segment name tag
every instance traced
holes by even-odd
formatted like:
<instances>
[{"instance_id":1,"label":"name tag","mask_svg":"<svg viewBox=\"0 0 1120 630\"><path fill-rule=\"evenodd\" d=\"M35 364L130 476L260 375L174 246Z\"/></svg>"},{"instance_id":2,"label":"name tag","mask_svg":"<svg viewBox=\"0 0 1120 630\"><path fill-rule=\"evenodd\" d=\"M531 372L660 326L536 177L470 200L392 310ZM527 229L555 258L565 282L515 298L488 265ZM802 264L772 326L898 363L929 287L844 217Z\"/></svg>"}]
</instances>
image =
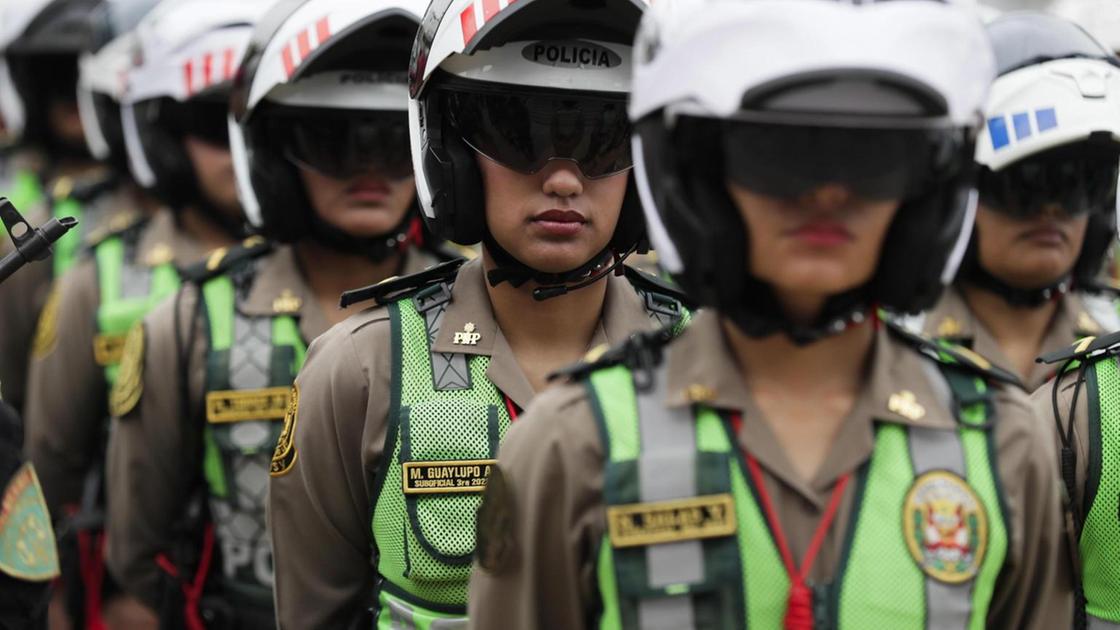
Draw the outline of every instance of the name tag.
<instances>
[{"instance_id":1,"label":"name tag","mask_svg":"<svg viewBox=\"0 0 1120 630\"><path fill-rule=\"evenodd\" d=\"M478 493L484 490L493 466L497 464L497 459L483 459L479 460L423 461L404 462L402 466L403 494L448 493Z\"/></svg>"},{"instance_id":2,"label":"name tag","mask_svg":"<svg viewBox=\"0 0 1120 630\"><path fill-rule=\"evenodd\" d=\"M279 420L284 418L286 413L290 387L278 387L249 390L227 390L208 392L206 396L206 416L209 423L222 423L259 420Z\"/></svg>"},{"instance_id":3,"label":"name tag","mask_svg":"<svg viewBox=\"0 0 1120 630\"><path fill-rule=\"evenodd\" d=\"M607 510L609 536L613 547L621 548L735 535L737 528L733 496L726 493L677 500L609 506Z\"/></svg>"},{"instance_id":4,"label":"name tag","mask_svg":"<svg viewBox=\"0 0 1120 630\"><path fill-rule=\"evenodd\" d=\"M120 363L123 351L124 344L127 334L100 334L94 337L93 346L94 357L97 364L102 367L113 365Z\"/></svg>"}]
</instances>

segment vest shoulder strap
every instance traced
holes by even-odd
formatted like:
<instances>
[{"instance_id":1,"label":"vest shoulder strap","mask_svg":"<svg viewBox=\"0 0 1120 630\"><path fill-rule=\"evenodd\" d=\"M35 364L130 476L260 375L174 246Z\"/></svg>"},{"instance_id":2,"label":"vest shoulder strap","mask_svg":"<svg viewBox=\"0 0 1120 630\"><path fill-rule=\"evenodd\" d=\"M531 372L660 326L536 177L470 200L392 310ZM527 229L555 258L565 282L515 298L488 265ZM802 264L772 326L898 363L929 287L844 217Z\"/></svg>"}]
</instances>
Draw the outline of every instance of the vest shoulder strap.
<instances>
[{"instance_id":1,"label":"vest shoulder strap","mask_svg":"<svg viewBox=\"0 0 1120 630\"><path fill-rule=\"evenodd\" d=\"M986 380L1016 385L1020 382L1015 375L997 366L968 348L943 340L935 340L913 331L889 319L884 319L883 322L890 332L922 353L938 362L942 366L955 366L959 369L981 377Z\"/></svg>"},{"instance_id":2,"label":"vest shoulder strap","mask_svg":"<svg viewBox=\"0 0 1120 630\"><path fill-rule=\"evenodd\" d=\"M665 328L655 331L645 331L636 333L627 340L611 348L605 344L591 350L581 361L552 373L548 377L550 381L564 381L573 382L585 380L596 371L622 365L636 372L646 373L662 364L664 353L664 349L675 336L673 328Z\"/></svg>"},{"instance_id":3,"label":"vest shoulder strap","mask_svg":"<svg viewBox=\"0 0 1120 630\"><path fill-rule=\"evenodd\" d=\"M236 246L219 248L208 254L204 260L189 267L182 272L182 276L185 281L198 284L202 284L214 278L227 273L245 263L256 259L272 251L273 247L272 243L260 237L251 237Z\"/></svg>"},{"instance_id":4,"label":"vest shoulder strap","mask_svg":"<svg viewBox=\"0 0 1120 630\"><path fill-rule=\"evenodd\" d=\"M68 200L73 200L83 204L87 203L116 186L118 182L116 176L111 172L102 172L94 174L75 178L71 177L61 177L54 181L51 191L52 204Z\"/></svg>"},{"instance_id":5,"label":"vest shoulder strap","mask_svg":"<svg viewBox=\"0 0 1120 630\"><path fill-rule=\"evenodd\" d=\"M1120 347L1120 330L1106 335L1086 337L1067 347L1044 355L1038 358L1038 362L1048 364L1063 363L1068 361L1091 362L1115 353Z\"/></svg>"},{"instance_id":6,"label":"vest shoulder strap","mask_svg":"<svg viewBox=\"0 0 1120 630\"><path fill-rule=\"evenodd\" d=\"M429 286L452 281L466 259L457 258L417 273L401 277L392 277L375 284L343 293L340 299L340 307L345 308L356 303L372 299L379 306L410 297Z\"/></svg>"},{"instance_id":7,"label":"vest shoulder strap","mask_svg":"<svg viewBox=\"0 0 1120 630\"><path fill-rule=\"evenodd\" d=\"M123 238L129 240L139 236L139 234L148 223L149 219L133 213L121 213L111 219L105 227L95 230L86 237L86 246L91 249L95 248L104 242L113 238Z\"/></svg>"},{"instance_id":8,"label":"vest shoulder strap","mask_svg":"<svg viewBox=\"0 0 1120 630\"><path fill-rule=\"evenodd\" d=\"M659 295L677 302L690 310L695 310L699 305L678 287L664 279L627 265L624 265L624 275L634 288L640 292Z\"/></svg>"}]
</instances>

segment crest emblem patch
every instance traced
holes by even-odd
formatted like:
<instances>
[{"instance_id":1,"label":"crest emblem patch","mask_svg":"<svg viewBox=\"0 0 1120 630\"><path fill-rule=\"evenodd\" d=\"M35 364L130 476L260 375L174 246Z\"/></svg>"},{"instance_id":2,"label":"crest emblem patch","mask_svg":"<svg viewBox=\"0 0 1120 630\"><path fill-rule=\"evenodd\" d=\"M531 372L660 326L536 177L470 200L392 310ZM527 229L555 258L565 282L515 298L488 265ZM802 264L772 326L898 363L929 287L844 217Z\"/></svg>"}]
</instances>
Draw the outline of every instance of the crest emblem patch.
<instances>
[{"instance_id":1,"label":"crest emblem patch","mask_svg":"<svg viewBox=\"0 0 1120 630\"><path fill-rule=\"evenodd\" d=\"M964 479L948 471L938 470L922 474L914 482L906 496L903 509L903 524L905 541L912 557L924 573L937 580L951 584L963 583L975 577L986 551L988 539L988 520L985 508L977 495Z\"/></svg>"},{"instance_id":2,"label":"crest emblem patch","mask_svg":"<svg viewBox=\"0 0 1120 630\"><path fill-rule=\"evenodd\" d=\"M59 575L59 563L55 543L55 538L46 504L36 475L30 463L25 463L9 480L0 500L0 572L19 579L40 582L50 580Z\"/></svg>"}]
</instances>

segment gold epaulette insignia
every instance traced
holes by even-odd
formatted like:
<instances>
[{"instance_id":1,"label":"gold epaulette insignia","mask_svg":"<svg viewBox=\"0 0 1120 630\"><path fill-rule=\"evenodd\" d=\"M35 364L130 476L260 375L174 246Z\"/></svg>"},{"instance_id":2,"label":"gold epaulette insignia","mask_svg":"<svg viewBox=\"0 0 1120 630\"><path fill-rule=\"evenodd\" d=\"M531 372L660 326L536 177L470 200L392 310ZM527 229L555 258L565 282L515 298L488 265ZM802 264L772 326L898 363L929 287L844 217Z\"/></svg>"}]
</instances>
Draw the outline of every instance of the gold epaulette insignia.
<instances>
[{"instance_id":1,"label":"gold epaulette insignia","mask_svg":"<svg viewBox=\"0 0 1120 630\"><path fill-rule=\"evenodd\" d=\"M124 343L117 377L109 396L109 410L113 417L123 417L135 408L141 397L143 389L143 370L145 335L142 323L137 323L130 330Z\"/></svg>"},{"instance_id":2,"label":"gold epaulette insignia","mask_svg":"<svg viewBox=\"0 0 1120 630\"><path fill-rule=\"evenodd\" d=\"M299 390L298 385L293 384L288 394L283 427L270 463L270 477L280 477L291 471L297 460L298 452L294 446L294 433L298 415L299 401Z\"/></svg>"}]
</instances>

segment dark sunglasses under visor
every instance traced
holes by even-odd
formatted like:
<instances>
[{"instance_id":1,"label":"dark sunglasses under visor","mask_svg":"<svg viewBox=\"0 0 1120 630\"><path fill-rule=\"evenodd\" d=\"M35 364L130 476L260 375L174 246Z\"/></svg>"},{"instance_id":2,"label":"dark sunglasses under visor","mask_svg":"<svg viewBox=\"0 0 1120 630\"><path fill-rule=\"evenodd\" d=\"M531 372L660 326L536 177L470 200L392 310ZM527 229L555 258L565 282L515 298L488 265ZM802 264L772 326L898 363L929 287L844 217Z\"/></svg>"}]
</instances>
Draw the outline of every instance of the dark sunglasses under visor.
<instances>
[{"instance_id":1,"label":"dark sunglasses under visor","mask_svg":"<svg viewBox=\"0 0 1120 630\"><path fill-rule=\"evenodd\" d=\"M960 133L945 130L840 128L766 124L738 121L722 121L718 135L722 148L725 174L733 183L763 195L791 200L831 183L848 187L856 197L873 200L903 200L919 196L932 185L966 166L965 152L960 150Z\"/></svg>"},{"instance_id":2,"label":"dark sunglasses under visor","mask_svg":"<svg viewBox=\"0 0 1120 630\"><path fill-rule=\"evenodd\" d=\"M369 111L339 110L330 112L314 113L277 117L269 129L272 141L277 143L283 156L296 165L336 179L347 179L367 172L391 179L404 179L412 174L412 166L407 115L404 111Z\"/></svg>"},{"instance_id":3,"label":"dark sunglasses under visor","mask_svg":"<svg viewBox=\"0 0 1120 630\"><path fill-rule=\"evenodd\" d=\"M464 142L474 150L493 161L515 171L525 174L537 173L553 160L569 160L576 163L585 177L595 179L622 173L632 167L630 147L631 126L627 114L625 97L612 95L540 93L510 93L448 91L443 94L443 105L452 125Z\"/></svg>"}]
</instances>

